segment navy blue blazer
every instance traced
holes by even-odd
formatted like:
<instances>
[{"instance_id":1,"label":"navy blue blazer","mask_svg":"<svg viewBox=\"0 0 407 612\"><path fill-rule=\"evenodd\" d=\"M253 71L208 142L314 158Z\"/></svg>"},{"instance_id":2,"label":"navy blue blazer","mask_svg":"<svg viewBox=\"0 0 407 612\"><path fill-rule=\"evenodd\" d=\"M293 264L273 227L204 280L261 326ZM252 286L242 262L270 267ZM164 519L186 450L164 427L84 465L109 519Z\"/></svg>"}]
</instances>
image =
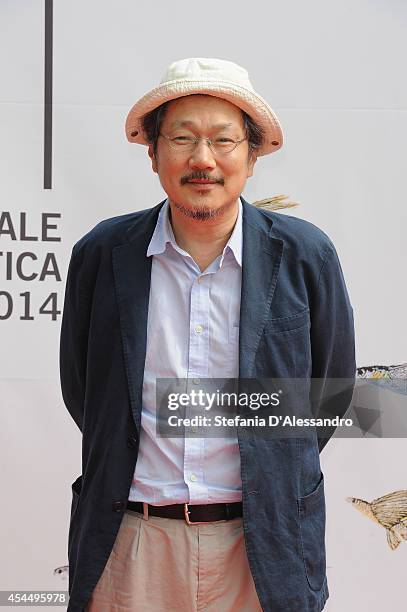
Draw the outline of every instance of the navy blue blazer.
<instances>
[{"instance_id":1,"label":"navy blue blazer","mask_svg":"<svg viewBox=\"0 0 407 612\"><path fill-rule=\"evenodd\" d=\"M148 308L152 257L145 257L162 202L155 207L102 221L74 245L68 271L60 343L60 368L62 393L67 409L82 433L82 473L73 484L68 546L69 566L69 612L82 612L105 567L122 520L138 455ZM256 208L241 198L243 207L243 240L239 354L239 377L244 378L270 377L311 379L354 378L355 369L353 313L339 261L333 244L324 232L305 220ZM329 594L326 577L324 477L320 466L319 453L328 440L315 435L301 438L269 439L253 434L250 429L238 427L238 437L241 460L244 535L248 560L260 602L265 612L320 612ZM352 393L350 389L340 395L334 411L342 417L348 408ZM314 395L322 407L325 391L322 383Z\"/></svg>"}]
</instances>

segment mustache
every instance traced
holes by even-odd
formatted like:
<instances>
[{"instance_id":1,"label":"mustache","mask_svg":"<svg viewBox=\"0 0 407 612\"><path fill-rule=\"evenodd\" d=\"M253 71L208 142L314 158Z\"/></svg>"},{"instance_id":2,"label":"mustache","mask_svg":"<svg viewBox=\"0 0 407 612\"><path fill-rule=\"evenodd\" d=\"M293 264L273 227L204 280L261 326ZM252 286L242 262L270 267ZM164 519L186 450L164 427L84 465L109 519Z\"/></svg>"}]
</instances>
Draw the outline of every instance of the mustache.
<instances>
[{"instance_id":1,"label":"mustache","mask_svg":"<svg viewBox=\"0 0 407 612\"><path fill-rule=\"evenodd\" d=\"M222 185L224 184L224 179L222 178L218 178L208 175L206 172L202 171L198 171L196 172L189 174L191 175L181 177L181 185L183 185L191 180L207 180L216 182Z\"/></svg>"}]
</instances>

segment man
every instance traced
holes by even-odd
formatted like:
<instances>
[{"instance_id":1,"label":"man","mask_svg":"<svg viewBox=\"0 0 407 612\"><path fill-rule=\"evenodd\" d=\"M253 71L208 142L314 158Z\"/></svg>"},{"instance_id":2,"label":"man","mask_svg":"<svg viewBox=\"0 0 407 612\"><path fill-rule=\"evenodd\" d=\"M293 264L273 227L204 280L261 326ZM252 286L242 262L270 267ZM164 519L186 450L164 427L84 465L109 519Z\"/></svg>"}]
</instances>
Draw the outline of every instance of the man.
<instances>
[{"instance_id":1,"label":"man","mask_svg":"<svg viewBox=\"0 0 407 612\"><path fill-rule=\"evenodd\" d=\"M355 376L353 316L339 262L332 242L322 231L304 220L255 208L241 197L247 178L252 175L257 157L280 149L284 138L276 114L253 88L244 69L229 61L194 57L172 63L160 85L141 98L132 108L125 123L128 140L145 145L168 199L152 208L102 221L74 245L68 273L61 337L61 384L65 404L83 434L83 472L73 484L69 544L69 612L123 610L156 612L176 609L233 612L320 612L329 594L326 580L324 484L318 454L328 439L317 436L269 438L257 435L249 428L237 428L236 437L161 437L156 434L156 378L187 379L188 389L208 378L292 378L323 381L303 400L307 408L312 393L317 412L323 409L330 379ZM350 402L351 390L341 394L334 411L344 414Z\"/></svg>"}]
</instances>

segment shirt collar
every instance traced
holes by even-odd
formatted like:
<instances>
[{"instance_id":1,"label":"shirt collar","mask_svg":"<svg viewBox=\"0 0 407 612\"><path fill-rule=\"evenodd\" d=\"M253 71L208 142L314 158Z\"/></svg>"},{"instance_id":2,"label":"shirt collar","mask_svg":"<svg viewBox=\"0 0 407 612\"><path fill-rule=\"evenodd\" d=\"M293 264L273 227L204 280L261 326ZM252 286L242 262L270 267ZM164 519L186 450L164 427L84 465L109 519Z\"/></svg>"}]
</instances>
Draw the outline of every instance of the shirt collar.
<instances>
[{"instance_id":1,"label":"shirt collar","mask_svg":"<svg viewBox=\"0 0 407 612\"><path fill-rule=\"evenodd\" d=\"M169 202L167 198L159 213L156 225L147 250L147 257L153 255L164 253L168 243L177 251L184 255L186 253L177 245L169 217ZM220 262L220 267L227 251L231 250L237 263L242 267L242 204L240 198L238 200L238 216L230 238L224 248Z\"/></svg>"},{"instance_id":2,"label":"shirt collar","mask_svg":"<svg viewBox=\"0 0 407 612\"><path fill-rule=\"evenodd\" d=\"M179 248L176 243L169 217L169 203L167 198L159 213L156 225L147 250L147 256L161 254L166 250L167 243L169 243L175 248Z\"/></svg>"}]
</instances>

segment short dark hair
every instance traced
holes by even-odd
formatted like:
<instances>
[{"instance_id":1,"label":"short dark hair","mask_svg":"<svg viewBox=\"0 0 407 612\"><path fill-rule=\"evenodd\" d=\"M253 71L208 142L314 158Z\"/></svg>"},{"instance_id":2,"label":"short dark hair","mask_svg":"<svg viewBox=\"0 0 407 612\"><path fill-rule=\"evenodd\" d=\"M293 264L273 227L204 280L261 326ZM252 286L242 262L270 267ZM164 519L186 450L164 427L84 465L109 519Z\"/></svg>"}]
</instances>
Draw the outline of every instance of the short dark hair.
<instances>
[{"instance_id":1,"label":"short dark hair","mask_svg":"<svg viewBox=\"0 0 407 612\"><path fill-rule=\"evenodd\" d=\"M143 116L141 120L142 128L147 141L154 146L153 147L154 154L156 157L158 139L162 123L170 101L167 101ZM245 132L248 139L249 151L249 159L251 158L255 150L262 146L264 135L264 131L245 111L241 110L243 119Z\"/></svg>"}]
</instances>

